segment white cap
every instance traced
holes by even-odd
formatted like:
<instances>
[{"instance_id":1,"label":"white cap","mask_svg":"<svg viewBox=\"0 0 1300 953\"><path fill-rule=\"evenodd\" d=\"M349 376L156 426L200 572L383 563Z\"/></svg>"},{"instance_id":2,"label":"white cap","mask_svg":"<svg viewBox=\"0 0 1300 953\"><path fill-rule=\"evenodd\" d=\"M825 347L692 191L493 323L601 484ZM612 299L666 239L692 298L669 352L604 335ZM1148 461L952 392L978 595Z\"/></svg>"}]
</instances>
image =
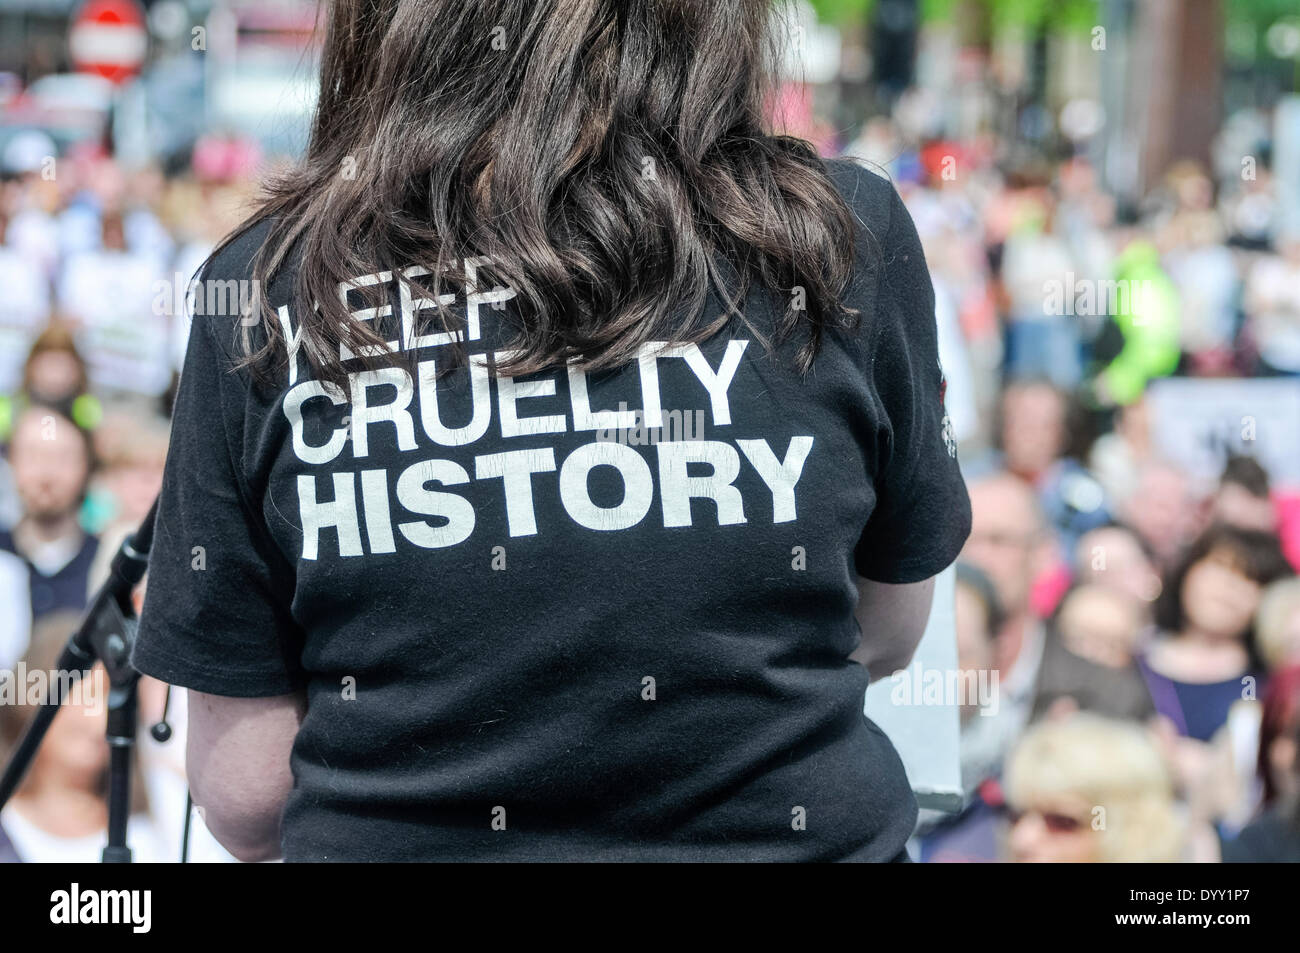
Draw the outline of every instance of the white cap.
<instances>
[{"instance_id":1,"label":"white cap","mask_svg":"<svg viewBox=\"0 0 1300 953\"><path fill-rule=\"evenodd\" d=\"M22 174L37 171L47 159L57 154L57 146L50 136L40 130L26 130L13 137L4 149L2 165L5 172L12 174Z\"/></svg>"}]
</instances>

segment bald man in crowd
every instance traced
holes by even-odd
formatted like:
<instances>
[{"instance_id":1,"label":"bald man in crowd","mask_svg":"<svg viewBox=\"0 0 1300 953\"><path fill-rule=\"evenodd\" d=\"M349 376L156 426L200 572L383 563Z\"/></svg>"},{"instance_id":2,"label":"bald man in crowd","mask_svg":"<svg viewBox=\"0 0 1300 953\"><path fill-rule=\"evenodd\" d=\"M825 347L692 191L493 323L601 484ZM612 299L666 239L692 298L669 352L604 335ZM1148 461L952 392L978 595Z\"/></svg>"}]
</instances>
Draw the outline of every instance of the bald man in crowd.
<instances>
[{"instance_id":1,"label":"bald man in crowd","mask_svg":"<svg viewBox=\"0 0 1300 953\"><path fill-rule=\"evenodd\" d=\"M1034 581L1052 563L1054 543L1034 489L1022 479L1002 470L973 482L969 488L972 510L972 531L961 557L984 572L993 582L1006 619L997 635L997 665L1000 675L1000 701L1021 725L1028 719L1043 650L1043 625L1032 609L1031 594Z\"/></svg>"}]
</instances>

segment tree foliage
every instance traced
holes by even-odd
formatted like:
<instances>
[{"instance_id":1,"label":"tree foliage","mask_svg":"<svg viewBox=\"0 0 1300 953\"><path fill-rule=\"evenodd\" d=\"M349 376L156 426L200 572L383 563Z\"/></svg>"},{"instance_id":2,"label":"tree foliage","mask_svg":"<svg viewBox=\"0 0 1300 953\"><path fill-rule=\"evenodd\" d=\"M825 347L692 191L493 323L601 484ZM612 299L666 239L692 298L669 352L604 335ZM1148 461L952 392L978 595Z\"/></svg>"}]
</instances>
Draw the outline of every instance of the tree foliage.
<instances>
[{"instance_id":1,"label":"tree foliage","mask_svg":"<svg viewBox=\"0 0 1300 953\"><path fill-rule=\"evenodd\" d=\"M1061 29L1089 28L1099 22L1099 0L975 0L986 8L989 17L995 28L1015 27ZM822 22L841 26L867 19L873 11L876 0L812 0L812 4ZM961 0L918 0L922 18L927 22L941 22L951 18ZM1262 0L1266 3L1294 4L1296 0ZM1245 4L1251 0L1238 0Z\"/></svg>"}]
</instances>

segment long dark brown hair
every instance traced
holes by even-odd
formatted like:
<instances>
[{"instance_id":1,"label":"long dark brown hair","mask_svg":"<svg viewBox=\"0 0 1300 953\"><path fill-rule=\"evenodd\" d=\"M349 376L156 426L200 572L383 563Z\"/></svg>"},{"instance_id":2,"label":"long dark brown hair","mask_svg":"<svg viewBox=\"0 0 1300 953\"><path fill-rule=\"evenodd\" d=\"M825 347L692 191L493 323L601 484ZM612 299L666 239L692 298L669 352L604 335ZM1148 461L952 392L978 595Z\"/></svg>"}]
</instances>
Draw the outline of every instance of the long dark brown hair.
<instances>
[{"instance_id":1,"label":"long dark brown hair","mask_svg":"<svg viewBox=\"0 0 1300 953\"><path fill-rule=\"evenodd\" d=\"M254 288L263 289L296 257L295 301L317 303L296 308L302 350L317 377L340 379L339 344L360 355L384 340L370 323L352 318L338 291L343 280L414 264L430 270L419 296L435 299L450 282L465 283L464 258L490 258L477 287L510 286L521 321L508 347L519 353L496 370L521 375L576 359L591 370L624 364L649 340L690 343L713 336L734 316L754 283L784 295L770 338L751 328L768 347L794 337L801 371L810 368L827 327L853 327L858 315L840 302L853 266L854 217L813 148L804 140L769 133L764 122L779 45L770 0L337 0L329 5L318 105L307 153L301 164L269 185L267 198L247 225L268 220L268 236L253 263ZM262 367L288 354L283 333L265 296L258 295L266 336L249 345L248 363ZM463 316L449 306L432 312L443 331L463 328ZM711 288L723 305L717 315L704 315Z\"/></svg>"}]
</instances>

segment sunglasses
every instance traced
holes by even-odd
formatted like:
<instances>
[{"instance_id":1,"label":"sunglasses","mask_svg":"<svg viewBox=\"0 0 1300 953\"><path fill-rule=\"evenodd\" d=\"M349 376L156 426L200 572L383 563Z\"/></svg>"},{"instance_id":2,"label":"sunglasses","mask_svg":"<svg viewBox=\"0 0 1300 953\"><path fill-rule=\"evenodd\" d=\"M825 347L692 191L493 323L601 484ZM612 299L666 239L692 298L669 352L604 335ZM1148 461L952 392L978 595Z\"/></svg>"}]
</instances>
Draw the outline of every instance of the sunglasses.
<instances>
[{"instance_id":1,"label":"sunglasses","mask_svg":"<svg viewBox=\"0 0 1300 953\"><path fill-rule=\"evenodd\" d=\"M1039 816L1047 830L1051 833L1058 834L1073 833L1078 831L1084 827L1084 820L1071 815L1048 811L1022 810L1007 808L1003 812L1013 826L1019 823L1022 818L1029 814L1034 814Z\"/></svg>"}]
</instances>

